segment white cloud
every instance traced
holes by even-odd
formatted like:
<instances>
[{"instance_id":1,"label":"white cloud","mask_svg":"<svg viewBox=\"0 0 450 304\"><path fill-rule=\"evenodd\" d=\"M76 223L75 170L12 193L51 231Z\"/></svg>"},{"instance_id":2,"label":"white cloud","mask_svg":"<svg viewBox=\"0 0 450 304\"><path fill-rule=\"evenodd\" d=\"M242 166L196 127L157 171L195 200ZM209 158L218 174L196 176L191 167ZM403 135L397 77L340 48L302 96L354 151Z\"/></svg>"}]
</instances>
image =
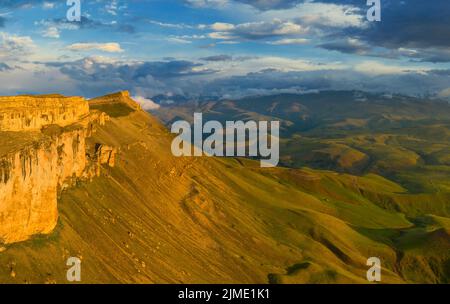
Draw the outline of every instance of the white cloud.
<instances>
[{"instance_id":1,"label":"white cloud","mask_svg":"<svg viewBox=\"0 0 450 304\"><path fill-rule=\"evenodd\" d=\"M20 67L4 73L0 72L0 79L2 95L14 95L26 92L31 92L44 94L59 93L63 92L68 95L78 95L79 93L77 84L73 79L57 70L58 69L44 67L41 65L30 63L21 63Z\"/></svg>"},{"instance_id":2,"label":"white cloud","mask_svg":"<svg viewBox=\"0 0 450 304\"><path fill-rule=\"evenodd\" d=\"M287 39L282 39L274 41L268 42L269 44L278 45L289 45L302 44L306 44L310 41L308 39L302 38L285 38Z\"/></svg>"},{"instance_id":3,"label":"white cloud","mask_svg":"<svg viewBox=\"0 0 450 304\"><path fill-rule=\"evenodd\" d=\"M10 59L15 59L32 53L36 47L31 37L27 36L22 36L12 35L4 32L0 32L0 58L5 60Z\"/></svg>"},{"instance_id":4,"label":"white cloud","mask_svg":"<svg viewBox=\"0 0 450 304\"><path fill-rule=\"evenodd\" d=\"M229 31L235 28L236 27L232 24L228 23L222 23L218 22L211 25L211 29L215 30L216 31Z\"/></svg>"},{"instance_id":5,"label":"white cloud","mask_svg":"<svg viewBox=\"0 0 450 304\"><path fill-rule=\"evenodd\" d=\"M188 44L192 43L192 42L186 39L181 38L177 37L170 37L165 39L169 42L183 44Z\"/></svg>"},{"instance_id":6,"label":"white cloud","mask_svg":"<svg viewBox=\"0 0 450 304\"><path fill-rule=\"evenodd\" d=\"M228 23L214 23L209 27L215 32L210 33L209 37L213 39L230 40L234 39L255 40L279 36L286 36L307 34L308 28L290 21L283 21L279 19L274 19L270 21L264 21L250 22L233 25Z\"/></svg>"},{"instance_id":7,"label":"white cloud","mask_svg":"<svg viewBox=\"0 0 450 304\"><path fill-rule=\"evenodd\" d=\"M160 105L156 103L152 100L141 96L135 96L131 98L141 105L142 109L147 111L150 110L155 110L160 108Z\"/></svg>"},{"instance_id":8,"label":"white cloud","mask_svg":"<svg viewBox=\"0 0 450 304\"><path fill-rule=\"evenodd\" d=\"M56 38L54 39L60 38L60 32L58 28L54 26L50 26L42 32L42 36L44 37L51 38Z\"/></svg>"},{"instance_id":9,"label":"white cloud","mask_svg":"<svg viewBox=\"0 0 450 304\"><path fill-rule=\"evenodd\" d=\"M117 0L112 0L107 4L105 6L105 11L110 14L114 16L118 15L117 14L118 6Z\"/></svg>"},{"instance_id":10,"label":"white cloud","mask_svg":"<svg viewBox=\"0 0 450 304\"><path fill-rule=\"evenodd\" d=\"M117 53L125 51L121 48L121 47L119 43L115 43L111 42L112 43L76 43L68 46L67 49L73 51L88 51L95 50L112 53Z\"/></svg>"},{"instance_id":11,"label":"white cloud","mask_svg":"<svg viewBox=\"0 0 450 304\"><path fill-rule=\"evenodd\" d=\"M446 88L448 89L445 89L439 92L438 96L440 97L444 97L445 98L450 97L450 88Z\"/></svg>"},{"instance_id":12,"label":"white cloud","mask_svg":"<svg viewBox=\"0 0 450 304\"><path fill-rule=\"evenodd\" d=\"M265 57L250 57L245 60L233 61L208 62L204 67L208 69L217 71L217 73L212 75L208 75L209 78L218 78L239 75L244 75L265 70L275 70L283 72L303 72L310 71L333 70L339 70L347 68L349 67L339 62L325 64L314 62L308 60L271 56L267 56Z\"/></svg>"},{"instance_id":13,"label":"white cloud","mask_svg":"<svg viewBox=\"0 0 450 304\"><path fill-rule=\"evenodd\" d=\"M355 65L354 69L355 71L371 75L378 75L401 74L414 72L419 73L424 73L430 69L422 67L407 67L396 65L387 64L376 61L365 61Z\"/></svg>"},{"instance_id":14,"label":"white cloud","mask_svg":"<svg viewBox=\"0 0 450 304\"><path fill-rule=\"evenodd\" d=\"M364 13L363 15L358 8L348 5L330 4L311 2L307 2L299 4L293 8L277 10L270 10L262 13L261 17L267 20L275 18L280 18L292 20L301 24L315 26L325 26L341 28L352 27L366 27L367 24Z\"/></svg>"},{"instance_id":15,"label":"white cloud","mask_svg":"<svg viewBox=\"0 0 450 304\"><path fill-rule=\"evenodd\" d=\"M45 1L42 5L43 8L46 9L53 9L56 5L55 3L51 2L47 2Z\"/></svg>"}]
</instances>

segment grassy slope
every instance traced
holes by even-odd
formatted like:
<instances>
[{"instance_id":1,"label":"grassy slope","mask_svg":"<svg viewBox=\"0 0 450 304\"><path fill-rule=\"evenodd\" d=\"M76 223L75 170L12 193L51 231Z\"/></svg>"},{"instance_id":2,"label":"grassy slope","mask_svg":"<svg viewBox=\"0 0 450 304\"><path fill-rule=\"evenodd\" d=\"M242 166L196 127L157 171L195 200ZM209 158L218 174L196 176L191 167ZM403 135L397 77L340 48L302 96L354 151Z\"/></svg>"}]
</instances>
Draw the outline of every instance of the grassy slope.
<instances>
[{"instance_id":1,"label":"grassy slope","mask_svg":"<svg viewBox=\"0 0 450 304\"><path fill-rule=\"evenodd\" d=\"M427 205L428 197L414 196L398 185L374 174L361 177L307 169L260 169L257 163L249 160L192 158L172 158L170 151L171 136L155 119L143 112L135 112L123 117L116 117L104 127L99 128L92 141L120 147L119 158L116 168L104 168L102 176L89 182L83 182L62 194L59 204L60 222L53 234L10 246L0 253L0 282L65 282L66 260L70 255L82 257L82 279L84 283L104 282L205 283L256 283L279 282L296 283L365 282L366 258L377 255L383 259L383 282L449 282L449 202L443 197L439 207ZM417 215L435 211L433 216Z\"/></svg>"},{"instance_id":2,"label":"grassy slope","mask_svg":"<svg viewBox=\"0 0 450 304\"><path fill-rule=\"evenodd\" d=\"M382 95L351 91L331 91L318 93L298 95L288 94L260 97L252 97L234 101L225 101L194 104L177 104L161 108L155 112L164 122L168 123L181 118L191 120L193 111L202 112L205 119L230 120L249 119L281 120L281 163L286 166L299 168L305 166L360 175L368 173L376 173L398 182L412 192L419 193L450 192L449 166L450 144L450 106L448 102L401 96L386 97Z\"/></svg>"}]
</instances>

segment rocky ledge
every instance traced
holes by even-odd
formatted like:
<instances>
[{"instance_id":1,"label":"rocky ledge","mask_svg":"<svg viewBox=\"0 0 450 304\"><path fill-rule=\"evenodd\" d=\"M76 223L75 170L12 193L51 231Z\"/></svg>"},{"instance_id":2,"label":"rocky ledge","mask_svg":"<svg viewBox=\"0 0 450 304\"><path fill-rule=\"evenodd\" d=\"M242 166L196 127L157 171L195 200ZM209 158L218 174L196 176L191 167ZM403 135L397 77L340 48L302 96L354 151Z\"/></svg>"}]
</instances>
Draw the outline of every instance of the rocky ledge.
<instances>
[{"instance_id":1,"label":"rocky ledge","mask_svg":"<svg viewBox=\"0 0 450 304\"><path fill-rule=\"evenodd\" d=\"M71 186L78 180L88 180L99 175L101 166L114 166L117 152L117 148L98 143L89 146L86 140L98 127L107 124L109 115L97 110L89 110L89 103L82 97L66 97L58 95L32 96L0 97L0 244L9 244L25 240L36 234L47 234L53 231L57 223L58 217L57 200L59 192ZM127 106L133 105L133 109L139 109L138 105L131 100L127 92L122 92L103 98L102 102L116 103L126 101Z\"/></svg>"}]
</instances>

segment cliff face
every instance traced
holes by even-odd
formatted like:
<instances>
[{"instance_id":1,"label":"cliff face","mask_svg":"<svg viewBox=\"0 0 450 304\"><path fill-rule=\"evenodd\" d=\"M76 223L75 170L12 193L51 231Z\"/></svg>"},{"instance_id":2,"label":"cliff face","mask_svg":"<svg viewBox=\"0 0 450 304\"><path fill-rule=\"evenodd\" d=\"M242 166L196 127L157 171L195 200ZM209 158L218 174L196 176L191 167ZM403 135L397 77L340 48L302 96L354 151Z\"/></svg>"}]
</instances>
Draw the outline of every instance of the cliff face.
<instances>
[{"instance_id":1,"label":"cliff face","mask_svg":"<svg viewBox=\"0 0 450 304\"><path fill-rule=\"evenodd\" d=\"M104 105L110 105L119 104L127 106L132 109L134 110L138 110L140 109L140 105L131 99L130 95L128 91L123 91L119 92L91 99L89 101L90 106L93 108Z\"/></svg>"},{"instance_id":2,"label":"cliff face","mask_svg":"<svg viewBox=\"0 0 450 304\"><path fill-rule=\"evenodd\" d=\"M67 97L56 95L48 96L28 96L0 97L0 131L22 131L39 130L46 125L57 124L61 126L67 126L76 122L85 116L89 114L89 106L86 100L80 97Z\"/></svg>"},{"instance_id":3,"label":"cliff face","mask_svg":"<svg viewBox=\"0 0 450 304\"><path fill-rule=\"evenodd\" d=\"M54 228L58 220L57 199L60 191L70 186L78 179L83 178L87 179L100 174L99 166L103 164L113 165L116 151L113 147L105 147L100 143L87 144L86 139L94 132L97 125L104 125L108 117L103 113L96 111L89 112L89 106L86 100L79 98L69 98L58 96L42 97L21 96L17 97L0 97L0 243L12 243L26 240L32 235L50 233Z\"/></svg>"},{"instance_id":4,"label":"cliff face","mask_svg":"<svg viewBox=\"0 0 450 304\"><path fill-rule=\"evenodd\" d=\"M53 137L52 140L43 140L16 152L11 153L0 158L0 242L10 243L24 240L35 234L45 234L51 232L55 226L58 218L57 207L57 192L71 177L81 177L86 165L85 138L85 131L81 129L69 132L64 132L58 136Z\"/></svg>"}]
</instances>

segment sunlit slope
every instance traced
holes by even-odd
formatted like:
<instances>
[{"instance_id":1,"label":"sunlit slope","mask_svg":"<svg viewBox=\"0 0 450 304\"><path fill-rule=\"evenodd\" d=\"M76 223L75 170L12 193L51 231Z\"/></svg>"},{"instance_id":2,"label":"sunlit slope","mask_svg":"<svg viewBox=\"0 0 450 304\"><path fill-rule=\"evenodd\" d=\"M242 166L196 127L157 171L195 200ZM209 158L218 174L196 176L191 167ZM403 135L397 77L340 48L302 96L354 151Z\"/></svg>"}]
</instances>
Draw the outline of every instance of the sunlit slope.
<instances>
[{"instance_id":1,"label":"sunlit slope","mask_svg":"<svg viewBox=\"0 0 450 304\"><path fill-rule=\"evenodd\" d=\"M167 124L179 119L192 120L194 112L202 112L204 119L215 119L223 123L227 120L280 120L280 163L284 166L296 168L306 167L362 175L369 173L381 175L400 184L411 192L418 193L450 193L450 104L444 100L397 95L374 94L355 91L323 91L318 93L302 94L284 94L269 96L257 96L231 101L176 103L165 105L153 112Z\"/></svg>"},{"instance_id":2,"label":"sunlit slope","mask_svg":"<svg viewBox=\"0 0 450 304\"><path fill-rule=\"evenodd\" d=\"M116 168L104 167L101 177L81 183L63 193L59 201L60 220L55 233L5 248L0 254L0 282L19 283L66 282L67 258L74 255L82 258L82 283L366 283L366 259L375 255L383 260L383 283L416 282L449 282L449 197L436 198L436 204L432 204L432 197L408 194L404 188L377 175L360 177L310 169L261 169L258 162L245 160L201 158L174 158L170 153L171 134L147 113L125 111L123 116L118 113L90 139L94 142L117 147L119 151Z\"/></svg>"}]
</instances>

